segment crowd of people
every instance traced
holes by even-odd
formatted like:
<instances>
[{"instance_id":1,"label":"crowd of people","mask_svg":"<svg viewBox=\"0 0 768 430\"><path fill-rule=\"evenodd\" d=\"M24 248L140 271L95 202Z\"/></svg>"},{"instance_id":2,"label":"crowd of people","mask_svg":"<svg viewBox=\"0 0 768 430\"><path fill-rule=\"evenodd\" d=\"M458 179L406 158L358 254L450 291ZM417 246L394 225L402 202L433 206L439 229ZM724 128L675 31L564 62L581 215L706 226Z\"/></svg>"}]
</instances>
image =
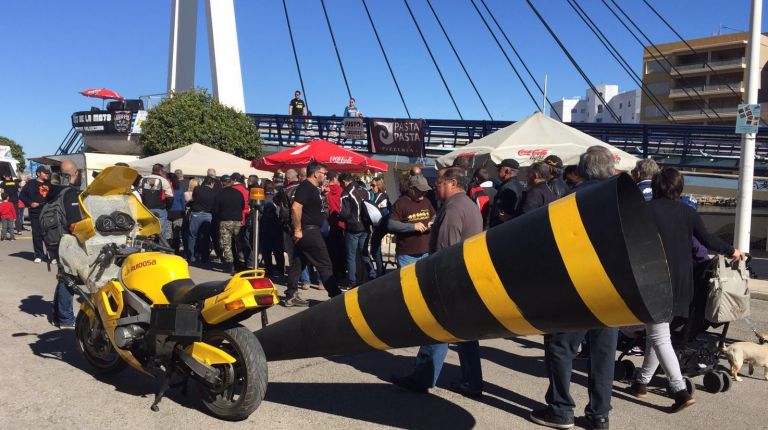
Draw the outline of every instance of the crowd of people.
<instances>
[{"instance_id":1,"label":"crowd of people","mask_svg":"<svg viewBox=\"0 0 768 430\"><path fill-rule=\"evenodd\" d=\"M399 197L393 200L381 176L368 180L329 170L323 163L311 162L305 169L291 169L267 179L233 173L220 176L211 168L204 178L188 178L179 170L167 175L162 165L154 165L151 174L136 179L133 191L162 223L162 237L192 264L206 264L217 258L221 269L228 273L262 264L270 278L286 285L283 306L309 306L299 291L313 287L325 290L330 298L388 272L381 243L392 234L396 257L390 266L402 268L465 239L544 206L566 195L618 175L611 152L603 146L592 146L582 155L577 166L563 166L561 159L553 154L527 167L524 186L520 179L520 164L511 158L499 162L494 176L486 167L470 169L469 159L458 157L452 167L440 170L433 187L418 165L399 178ZM631 172L656 222L667 257L672 283L673 316L687 318L693 295L693 257L712 251L742 260L744 254L707 232L697 212L681 200L684 178L675 168L659 168L653 160L641 160ZM531 421L553 428L573 427L575 404L569 392L573 361L582 349L589 348L589 401L584 410L591 429L608 429L618 332L614 327L565 333L552 333L544 335L545 365L549 386L544 397L548 407L530 412ZM628 391L639 398L647 395L647 385L659 365L665 370L674 401L670 411L676 412L695 403L685 386L671 341L669 322L646 325L645 359ZM39 216L49 191L50 170L42 165L36 171L36 178L22 187L10 177L4 178L0 212L3 218L3 240L21 232L19 207L28 208L36 263L46 256L41 237ZM412 373L391 378L393 383L409 391L425 393L436 384L448 348L446 344L421 346ZM451 385L451 389L471 398L483 395L482 369L478 341L458 344L463 377ZM57 325L68 326L73 322L71 293L65 285L58 285L54 313ZM256 210L249 198L249 188L263 188L265 197ZM76 167L67 160L60 167L80 185ZM258 216L258 250L253 249L253 225Z\"/></svg>"}]
</instances>

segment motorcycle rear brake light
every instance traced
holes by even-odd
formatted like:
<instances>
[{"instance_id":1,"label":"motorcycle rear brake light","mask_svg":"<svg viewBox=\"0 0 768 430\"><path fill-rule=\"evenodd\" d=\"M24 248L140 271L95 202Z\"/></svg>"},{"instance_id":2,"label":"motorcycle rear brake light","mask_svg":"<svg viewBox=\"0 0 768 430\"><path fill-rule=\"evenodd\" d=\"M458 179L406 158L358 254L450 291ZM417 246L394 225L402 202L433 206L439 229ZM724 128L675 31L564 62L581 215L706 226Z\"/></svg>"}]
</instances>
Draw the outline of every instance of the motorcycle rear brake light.
<instances>
[{"instance_id":1,"label":"motorcycle rear brake light","mask_svg":"<svg viewBox=\"0 0 768 430\"><path fill-rule=\"evenodd\" d=\"M225 309L229 311L237 310L245 308L245 304L244 304L243 300L237 300L230 303L225 304Z\"/></svg>"},{"instance_id":2,"label":"motorcycle rear brake light","mask_svg":"<svg viewBox=\"0 0 768 430\"><path fill-rule=\"evenodd\" d=\"M257 298L257 303L260 305L268 305L273 304L273 298L270 294L270 296L262 296Z\"/></svg>"},{"instance_id":3,"label":"motorcycle rear brake light","mask_svg":"<svg viewBox=\"0 0 768 430\"><path fill-rule=\"evenodd\" d=\"M268 278L250 278L252 279L248 279L248 280L251 285L253 289L261 289L272 288L273 286L271 282Z\"/></svg>"}]
</instances>

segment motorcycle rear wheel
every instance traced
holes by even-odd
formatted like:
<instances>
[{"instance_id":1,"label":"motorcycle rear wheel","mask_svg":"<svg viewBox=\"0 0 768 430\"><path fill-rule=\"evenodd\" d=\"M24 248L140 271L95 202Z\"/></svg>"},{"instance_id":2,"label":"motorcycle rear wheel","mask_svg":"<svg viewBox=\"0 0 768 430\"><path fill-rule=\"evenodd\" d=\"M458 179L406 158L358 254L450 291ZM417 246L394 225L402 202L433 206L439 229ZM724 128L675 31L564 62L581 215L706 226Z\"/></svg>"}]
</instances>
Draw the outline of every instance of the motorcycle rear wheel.
<instances>
[{"instance_id":1,"label":"motorcycle rear wheel","mask_svg":"<svg viewBox=\"0 0 768 430\"><path fill-rule=\"evenodd\" d=\"M77 340L77 346L79 351L85 359L95 370L97 374L104 375L109 375L118 373L124 369L127 364L119 355L104 333L101 333L97 339L93 340L91 335L92 329L88 315L81 310L77 316L75 324L75 333Z\"/></svg>"},{"instance_id":2,"label":"motorcycle rear wheel","mask_svg":"<svg viewBox=\"0 0 768 430\"><path fill-rule=\"evenodd\" d=\"M217 387L209 387L199 383L203 403L211 413L221 419L237 421L246 419L256 410L265 396L268 378L266 357L262 348L255 335L248 329L240 325L236 325L226 329L216 329L203 332L203 341L213 346L220 348L235 358L236 362L232 364L218 365L212 366L219 371L223 383Z\"/></svg>"}]
</instances>

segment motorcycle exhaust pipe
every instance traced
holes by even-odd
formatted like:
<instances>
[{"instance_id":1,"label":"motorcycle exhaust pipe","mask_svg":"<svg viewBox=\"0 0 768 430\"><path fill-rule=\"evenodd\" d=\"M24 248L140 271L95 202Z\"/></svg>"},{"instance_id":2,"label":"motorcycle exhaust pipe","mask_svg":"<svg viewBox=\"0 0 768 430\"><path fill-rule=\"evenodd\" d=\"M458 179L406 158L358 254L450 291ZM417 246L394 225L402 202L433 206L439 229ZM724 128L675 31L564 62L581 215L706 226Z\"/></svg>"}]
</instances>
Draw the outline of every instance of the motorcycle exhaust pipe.
<instances>
[{"instance_id":1,"label":"motorcycle exhaust pipe","mask_svg":"<svg viewBox=\"0 0 768 430\"><path fill-rule=\"evenodd\" d=\"M671 315L672 297L668 266L656 226L641 193L628 175L622 174L569 195L533 212L517 218L343 294L257 331L257 335L269 361L336 355L430 344L643 324L668 320Z\"/></svg>"}]
</instances>

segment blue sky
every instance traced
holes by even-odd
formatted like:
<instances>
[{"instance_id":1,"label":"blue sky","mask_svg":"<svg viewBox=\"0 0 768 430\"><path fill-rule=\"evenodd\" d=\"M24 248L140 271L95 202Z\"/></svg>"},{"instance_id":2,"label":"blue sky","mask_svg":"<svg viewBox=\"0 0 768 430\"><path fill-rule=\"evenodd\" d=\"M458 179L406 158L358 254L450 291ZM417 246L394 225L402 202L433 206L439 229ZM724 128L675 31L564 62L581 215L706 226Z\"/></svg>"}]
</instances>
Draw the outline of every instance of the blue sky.
<instances>
[{"instance_id":1,"label":"blue sky","mask_svg":"<svg viewBox=\"0 0 768 430\"><path fill-rule=\"evenodd\" d=\"M83 89L101 86L111 88L130 98L166 91L169 42L170 0L134 0L130 2L95 0L2 0L0 10L0 133L23 145L29 157L53 153L70 128L70 113L101 105L101 100L85 98L77 93ZM285 113L292 94L299 86L281 0L235 0L246 108L249 113ZM536 109L468 0L431 0L495 119L514 120L530 114ZM459 118L401 0L368 0L368 4L413 117L425 118ZM402 117L406 116L369 24L360 0L325 0L352 91L362 112L370 116ZM340 115L346 103L346 92L319 0L287 0L310 109L317 115ZM583 96L587 87L523 0L485 0L538 80L549 74L549 98ZM536 5L594 82L617 83L623 91L635 86L576 16L565 0L535 0ZM750 0L650 0L686 39L716 34L720 25L747 30ZM488 119L486 114L460 68L424 0L408 0L466 119ZM639 74L643 51L598 0L578 0ZM656 44L676 39L640 0L618 0ZM200 0L197 49L196 86L209 88L211 84L202 0ZM515 59L502 39L510 57Z\"/></svg>"}]
</instances>

